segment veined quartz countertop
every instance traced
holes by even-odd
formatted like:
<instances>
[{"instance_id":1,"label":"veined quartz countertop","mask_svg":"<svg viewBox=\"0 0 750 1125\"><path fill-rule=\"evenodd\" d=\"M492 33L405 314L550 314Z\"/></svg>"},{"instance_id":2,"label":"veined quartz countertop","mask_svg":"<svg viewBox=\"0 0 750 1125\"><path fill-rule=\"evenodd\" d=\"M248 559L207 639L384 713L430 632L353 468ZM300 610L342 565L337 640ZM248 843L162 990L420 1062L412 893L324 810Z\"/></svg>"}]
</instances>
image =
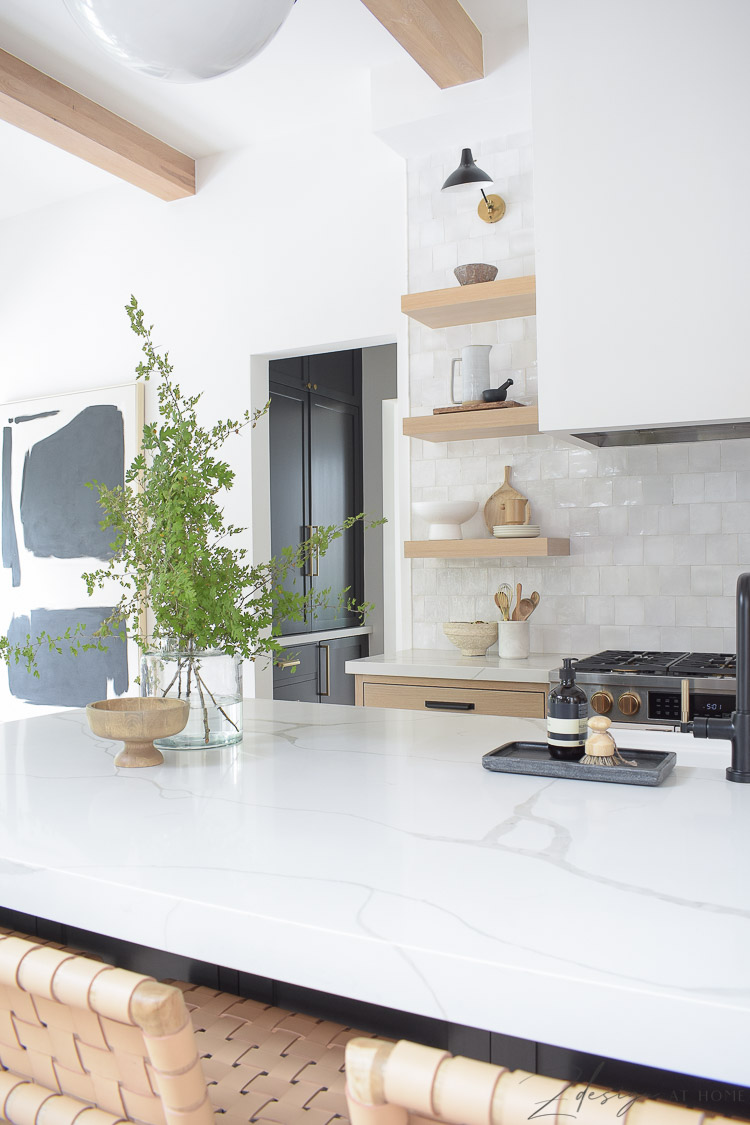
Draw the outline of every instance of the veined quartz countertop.
<instances>
[{"instance_id":1,"label":"veined quartz countertop","mask_svg":"<svg viewBox=\"0 0 750 1125\"><path fill-rule=\"evenodd\" d=\"M486 681L529 682L548 682L550 673L561 667L563 654L532 654L525 660L502 659L496 655L489 654L482 657L465 657L455 650L404 650L391 655L378 655L346 662L345 671L351 674L373 676L466 679Z\"/></svg>"},{"instance_id":2,"label":"veined quartz countertop","mask_svg":"<svg viewBox=\"0 0 750 1125\"><path fill-rule=\"evenodd\" d=\"M116 770L112 760L118 746L93 737L80 710L6 724L0 729L0 901L4 906L202 960L358 999L534 1040L745 1085L750 1081L750 788L724 780L729 748L672 734L627 731L622 745L677 749L680 765L659 789L498 774L481 769L481 754L512 738L544 738L542 721L246 700L244 742L226 751L169 753L162 767Z\"/></svg>"}]
</instances>

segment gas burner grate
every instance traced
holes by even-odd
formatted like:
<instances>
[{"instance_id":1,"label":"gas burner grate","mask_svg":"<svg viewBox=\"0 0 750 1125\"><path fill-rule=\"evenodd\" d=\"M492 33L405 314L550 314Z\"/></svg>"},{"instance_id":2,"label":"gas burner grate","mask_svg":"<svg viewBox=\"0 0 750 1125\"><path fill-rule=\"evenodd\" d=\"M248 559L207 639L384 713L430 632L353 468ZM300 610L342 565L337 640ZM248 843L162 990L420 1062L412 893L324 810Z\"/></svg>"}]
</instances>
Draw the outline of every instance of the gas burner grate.
<instances>
[{"instance_id":1,"label":"gas burner grate","mask_svg":"<svg viewBox=\"0 0 750 1125\"><path fill-rule=\"evenodd\" d=\"M629 650L608 650L576 662L576 672L642 674L659 676L670 674L670 666L690 654L682 652L649 652Z\"/></svg>"},{"instance_id":2,"label":"gas burner grate","mask_svg":"<svg viewBox=\"0 0 750 1125\"><path fill-rule=\"evenodd\" d=\"M687 678L714 677L736 677L736 654L698 653L688 653L669 669L668 674Z\"/></svg>"}]
</instances>

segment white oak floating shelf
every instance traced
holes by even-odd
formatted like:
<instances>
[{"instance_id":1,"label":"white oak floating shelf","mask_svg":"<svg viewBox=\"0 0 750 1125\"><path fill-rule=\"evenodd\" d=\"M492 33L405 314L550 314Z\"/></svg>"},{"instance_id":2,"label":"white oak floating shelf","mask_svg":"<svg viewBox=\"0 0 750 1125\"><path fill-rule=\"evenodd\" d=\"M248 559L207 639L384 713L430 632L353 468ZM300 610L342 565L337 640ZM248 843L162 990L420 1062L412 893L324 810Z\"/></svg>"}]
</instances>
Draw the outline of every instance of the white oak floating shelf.
<instances>
[{"instance_id":1,"label":"white oak floating shelf","mask_svg":"<svg viewBox=\"0 0 750 1125\"><path fill-rule=\"evenodd\" d=\"M445 414L418 416L403 419L403 435L432 442L442 442L530 435L539 433L538 424L538 407L534 405L502 409L466 411Z\"/></svg>"},{"instance_id":2,"label":"white oak floating shelf","mask_svg":"<svg viewBox=\"0 0 750 1125\"><path fill-rule=\"evenodd\" d=\"M401 308L403 313L430 328L439 328L536 315L536 299L535 276L531 275L401 296Z\"/></svg>"},{"instance_id":3,"label":"white oak floating shelf","mask_svg":"<svg viewBox=\"0 0 750 1125\"><path fill-rule=\"evenodd\" d=\"M566 556L570 554L569 538L535 538L503 539L481 539L406 541L404 545L404 558L438 558L443 559L474 558L533 557Z\"/></svg>"}]
</instances>

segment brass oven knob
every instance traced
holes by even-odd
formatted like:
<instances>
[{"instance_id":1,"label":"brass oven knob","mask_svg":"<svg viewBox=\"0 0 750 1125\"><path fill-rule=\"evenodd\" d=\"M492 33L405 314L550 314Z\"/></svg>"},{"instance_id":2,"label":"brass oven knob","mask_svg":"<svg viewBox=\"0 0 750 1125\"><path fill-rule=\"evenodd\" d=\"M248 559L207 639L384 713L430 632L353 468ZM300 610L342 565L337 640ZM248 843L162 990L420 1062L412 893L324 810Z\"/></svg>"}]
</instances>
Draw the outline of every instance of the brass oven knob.
<instances>
[{"instance_id":1,"label":"brass oven knob","mask_svg":"<svg viewBox=\"0 0 750 1125\"><path fill-rule=\"evenodd\" d=\"M601 715L605 715L612 709L614 702L612 695L607 691L603 690L599 690L591 696L590 702L591 706L596 713Z\"/></svg>"},{"instance_id":2,"label":"brass oven knob","mask_svg":"<svg viewBox=\"0 0 750 1125\"><path fill-rule=\"evenodd\" d=\"M637 714L640 709L641 703L641 697L634 691L628 691L619 697L618 706L623 715L630 716Z\"/></svg>"}]
</instances>

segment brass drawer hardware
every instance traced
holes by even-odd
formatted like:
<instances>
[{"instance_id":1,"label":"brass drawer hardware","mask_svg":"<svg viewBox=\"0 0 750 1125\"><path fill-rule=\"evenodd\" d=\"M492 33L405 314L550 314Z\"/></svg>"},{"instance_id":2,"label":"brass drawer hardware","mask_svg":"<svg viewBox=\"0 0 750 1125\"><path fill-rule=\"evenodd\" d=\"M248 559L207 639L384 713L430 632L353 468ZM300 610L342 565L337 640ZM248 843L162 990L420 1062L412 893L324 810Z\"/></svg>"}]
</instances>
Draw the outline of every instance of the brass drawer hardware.
<instances>
[{"instance_id":1,"label":"brass drawer hardware","mask_svg":"<svg viewBox=\"0 0 750 1125\"><path fill-rule=\"evenodd\" d=\"M304 575L304 577L315 577L319 576L319 549L312 547L308 554L309 570ZM306 525L306 538L309 539L314 533L318 531L318 525Z\"/></svg>"},{"instance_id":2,"label":"brass drawer hardware","mask_svg":"<svg viewBox=\"0 0 750 1125\"><path fill-rule=\"evenodd\" d=\"M326 664L326 690L318 692L322 698L330 695L330 647L328 644L320 643L319 646L320 650L325 650Z\"/></svg>"}]
</instances>

